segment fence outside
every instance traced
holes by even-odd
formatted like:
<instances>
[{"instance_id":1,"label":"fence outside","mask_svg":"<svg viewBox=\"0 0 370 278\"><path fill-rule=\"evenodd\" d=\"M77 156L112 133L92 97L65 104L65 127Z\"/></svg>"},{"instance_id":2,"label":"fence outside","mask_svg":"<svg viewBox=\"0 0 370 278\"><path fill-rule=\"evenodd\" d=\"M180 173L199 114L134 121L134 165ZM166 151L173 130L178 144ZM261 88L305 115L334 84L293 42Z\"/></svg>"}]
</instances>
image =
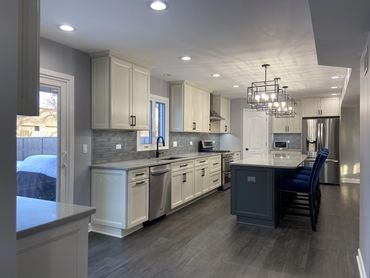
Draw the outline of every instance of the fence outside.
<instances>
[{"instance_id":1,"label":"fence outside","mask_svg":"<svg viewBox=\"0 0 370 278\"><path fill-rule=\"evenodd\" d=\"M17 137L17 161L22 161L29 156L34 155L42 154L51 155L57 155L57 151L58 145L57 137Z\"/></svg>"}]
</instances>

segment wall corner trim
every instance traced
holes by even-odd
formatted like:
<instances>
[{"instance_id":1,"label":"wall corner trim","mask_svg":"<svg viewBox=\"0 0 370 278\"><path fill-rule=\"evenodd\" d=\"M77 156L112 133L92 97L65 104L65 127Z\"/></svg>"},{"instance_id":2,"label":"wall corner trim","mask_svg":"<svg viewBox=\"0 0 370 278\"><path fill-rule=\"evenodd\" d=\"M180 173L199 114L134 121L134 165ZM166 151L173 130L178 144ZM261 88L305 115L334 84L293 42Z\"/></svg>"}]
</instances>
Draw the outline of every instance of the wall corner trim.
<instances>
[{"instance_id":1,"label":"wall corner trim","mask_svg":"<svg viewBox=\"0 0 370 278\"><path fill-rule=\"evenodd\" d=\"M343 183L349 183L360 184L360 179L358 178L342 178L339 180Z\"/></svg>"},{"instance_id":2,"label":"wall corner trim","mask_svg":"<svg viewBox=\"0 0 370 278\"><path fill-rule=\"evenodd\" d=\"M361 278L368 278L366 274L365 268L364 265L363 260L360 249L358 249L358 255L356 256L359 272Z\"/></svg>"}]
</instances>

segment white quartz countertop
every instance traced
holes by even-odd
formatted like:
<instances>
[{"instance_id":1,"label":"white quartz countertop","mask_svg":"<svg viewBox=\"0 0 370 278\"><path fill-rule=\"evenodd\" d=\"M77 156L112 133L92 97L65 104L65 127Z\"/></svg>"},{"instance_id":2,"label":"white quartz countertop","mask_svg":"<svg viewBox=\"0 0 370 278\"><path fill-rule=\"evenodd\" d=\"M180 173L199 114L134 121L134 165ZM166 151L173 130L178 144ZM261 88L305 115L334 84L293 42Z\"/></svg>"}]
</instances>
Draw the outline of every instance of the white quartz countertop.
<instances>
[{"instance_id":1,"label":"white quartz countertop","mask_svg":"<svg viewBox=\"0 0 370 278\"><path fill-rule=\"evenodd\" d=\"M18 239L58 226L87 217L95 213L95 208L70 204L49 201L36 199L17 196L17 208L16 225L17 237Z\"/></svg>"},{"instance_id":2,"label":"white quartz countertop","mask_svg":"<svg viewBox=\"0 0 370 278\"><path fill-rule=\"evenodd\" d=\"M251 154L247 157L235 162L231 163L231 166L249 166L258 167L273 168L292 169L296 168L305 160L307 156L303 154L296 152L277 152L279 153L273 152L266 152L268 153L256 154Z\"/></svg>"},{"instance_id":3,"label":"white quartz countertop","mask_svg":"<svg viewBox=\"0 0 370 278\"><path fill-rule=\"evenodd\" d=\"M168 156L157 158L153 158L136 160L132 160L116 162L96 164L92 164L91 168L96 169L101 169L124 170L131 170L141 168L150 167L167 164L173 163L205 157L221 155L217 153L197 152L198 153L177 154L169 156L178 158L173 160L163 160L168 157Z\"/></svg>"}]
</instances>

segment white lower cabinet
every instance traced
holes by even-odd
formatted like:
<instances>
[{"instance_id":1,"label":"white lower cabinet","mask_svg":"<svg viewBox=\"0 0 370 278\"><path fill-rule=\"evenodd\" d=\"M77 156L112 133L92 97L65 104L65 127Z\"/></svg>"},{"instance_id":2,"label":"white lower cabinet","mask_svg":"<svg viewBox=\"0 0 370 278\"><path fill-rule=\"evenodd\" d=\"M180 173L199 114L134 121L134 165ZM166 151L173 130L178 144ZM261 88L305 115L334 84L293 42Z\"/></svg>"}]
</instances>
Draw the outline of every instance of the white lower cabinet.
<instances>
[{"instance_id":1,"label":"white lower cabinet","mask_svg":"<svg viewBox=\"0 0 370 278\"><path fill-rule=\"evenodd\" d=\"M209 191L209 167L208 165L206 166L197 167L195 170L195 187L198 194L195 196L199 196Z\"/></svg>"},{"instance_id":2,"label":"white lower cabinet","mask_svg":"<svg viewBox=\"0 0 370 278\"><path fill-rule=\"evenodd\" d=\"M96 214L91 217L91 227L93 231L118 237L123 237L141 227L142 223L148 220L149 194L148 168L142 168L144 169L134 170L132 175L131 171L102 169L92 169L91 205L96 208Z\"/></svg>"},{"instance_id":3,"label":"white lower cabinet","mask_svg":"<svg viewBox=\"0 0 370 278\"><path fill-rule=\"evenodd\" d=\"M219 172L212 173L210 174L209 181L209 190L212 190L217 188L221 186L221 171L217 171Z\"/></svg>"},{"instance_id":4,"label":"white lower cabinet","mask_svg":"<svg viewBox=\"0 0 370 278\"><path fill-rule=\"evenodd\" d=\"M171 185L171 208L174 208L184 203L189 201L195 197L194 182L194 161L188 161L186 162L176 163L172 164Z\"/></svg>"}]
</instances>

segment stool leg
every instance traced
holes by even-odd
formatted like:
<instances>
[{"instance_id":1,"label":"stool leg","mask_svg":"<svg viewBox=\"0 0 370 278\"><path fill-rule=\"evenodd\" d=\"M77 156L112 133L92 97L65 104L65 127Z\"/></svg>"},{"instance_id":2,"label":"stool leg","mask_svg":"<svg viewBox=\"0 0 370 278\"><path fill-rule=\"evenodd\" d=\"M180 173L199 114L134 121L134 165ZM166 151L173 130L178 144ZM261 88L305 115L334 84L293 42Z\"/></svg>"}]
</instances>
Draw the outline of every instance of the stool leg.
<instances>
[{"instance_id":1,"label":"stool leg","mask_svg":"<svg viewBox=\"0 0 370 278\"><path fill-rule=\"evenodd\" d=\"M313 193L309 195L309 208L310 214L311 226L313 231L316 231L316 227L315 214L315 207Z\"/></svg>"}]
</instances>

